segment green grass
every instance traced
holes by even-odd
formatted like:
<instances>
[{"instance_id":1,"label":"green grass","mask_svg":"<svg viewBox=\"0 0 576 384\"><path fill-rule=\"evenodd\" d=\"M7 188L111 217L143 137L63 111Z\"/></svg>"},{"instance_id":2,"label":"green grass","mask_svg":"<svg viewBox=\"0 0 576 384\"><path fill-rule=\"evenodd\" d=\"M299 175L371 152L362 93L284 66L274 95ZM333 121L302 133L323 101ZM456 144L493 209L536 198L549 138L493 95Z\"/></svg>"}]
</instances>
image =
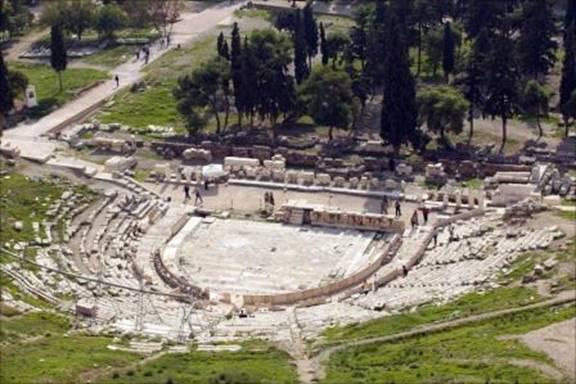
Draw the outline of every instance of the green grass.
<instances>
[{"instance_id":1,"label":"green grass","mask_svg":"<svg viewBox=\"0 0 576 384\"><path fill-rule=\"evenodd\" d=\"M220 352L216 353L204 352L192 352L184 354L167 354L136 369L119 370L101 382L108 384L119 383L132 384L165 383L170 379L175 383L199 384L210 383L247 383L256 384L261 383L280 384L297 383L296 373L287 354L265 344L259 343L245 343L242 350L237 352ZM233 377L237 381L232 381Z\"/></svg>"},{"instance_id":2,"label":"green grass","mask_svg":"<svg viewBox=\"0 0 576 384\"><path fill-rule=\"evenodd\" d=\"M12 173L0 179L0 210L2 213L2 219L0 222L0 242L3 244L9 240L24 241L30 241L34 239L34 235L32 227L32 222L41 222L44 218L46 212L53 201L61 196L63 189L59 184L42 181L38 181L30 179L20 174ZM18 231L14 229L14 221L22 221L24 226L23 231Z\"/></svg>"},{"instance_id":3,"label":"green grass","mask_svg":"<svg viewBox=\"0 0 576 384\"><path fill-rule=\"evenodd\" d=\"M117 67L119 65L127 61L135 58L135 51L140 47L132 46L120 45L115 47L103 50L93 55L86 57L83 61L90 64L111 68Z\"/></svg>"},{"instance_id":4,"label":"green grass","mask_svg":"<svg viewBox=\"0 0 576 384\"><path fill-rule=\"evenodd\" d=\"M246 8L242 9L239 9L235 11L234 12L234 17L241 19L242 18L261 18L268 21L272 21L272 14L268 11L263 9L251 8Z\"/></svg>"},{"instance_id":5,"label":"green grass","mask_svg":"<svg viewBox=\"0 0 576 384\"><path fill-rule=\"evenodd\" d=\"M5 383L78 383L87 382L82 376L112 367L121 367L136 361L141 358L138 354L110 350L106 347L113 342L111 338L103 337L73 336L56 335L42 338L32 342L15 344L2 348L2 369L0 373L0 382Z\"/></svg>"},{"instance_id":6,"label":"green grass","mask_svg":"<svg viewBox=\"0 0 576 384\"><path fill-rule=\"evenodd\" d=\"M515 366L508 359L522 359L551 364L550 359L543 354L531 350L519 341L499 337L516 334L521 334L560 321L576 316L575 307L566 308L546 308L512 315L450 330L382 344L377 343L346 349L331 356L327 370L327 377L322 383L458 383L462 382L475 383L550 383L554 381L531 368Z\"/></svg>"},{"instance_id":7,"label":"green grass","mask_svg":"<svg viewBox=\"0 0 576 384\"><path fill-rule=\"evenodd\" d=\"M564 219L572 221L576 221L576 211L558 211L557 210L556 215Z\"/></svg>"},{"instance_id":8,"label":"green grass","mask_svg":"<svg viewBox=\"0 0 576 384\"><path fill-rule=\"evenodd\" d=\"M102 113L98 116L98 120L105 123L118 122L134 128L145 128L149 125L171 126L183 132L182 121L176 109L176 103L172 95L172 91L179 76L190 72L215 54L215 36L210 36L196 43L189 48L175 49L167 53L146 68L147 74L145 80L148 88L142 92L133 93L128 91L121 92L115 99L114 105L104 109Z\"/></svg>"},{"instance_id":9,"label":"green grass","mask_svg":"<svg viewBox=\"0 0 576 384\"><path fill-rule=\"evenodd\" d=\"M68 320L62 316L47 312L35 312L12 319L2 320L0 331L0 341L4 341L13 338L21 338L26 337L47 335L62 334L68 330L70 325Z\"/></svg>"},{"instance_id":10,"label":"green grass","mask_svg":"<svg viewBox=\"0 0 576 384\"><path fill-rule=\"evenodd\" d=\"M35 86L38 97L39 106L31 110L32 117L38 117L47 114L53 109L62 105L74 98L80 91L95 83L108 77L106 72L90 69L84 69L74 68L68 69L62 73L63 91L60 91L57 72L53 71L50 65L38 64L25 64L12 62L7 65L11 69L19 71L27 76L30 84Z\"/></svg>"},{"instance_id":11,"label":"green grass","mask_svg":"<svg viewBox=\"0 0 576 384\"><path fill-rule=\"evenodd\" d=\"M473 189L482 189L483 187L483 180L478 178L472 178L474 179L467 180L462 182L461 184L464 188L465 187Z\"/></svg>"},{"instance_id":12,"label":"green grass","mask_svg":"<svg viewBox=\"0 0 576 384\"><path fill-rule=\"evenodd\" d=\"M423 325L440 321L445 321L490 311L530 304L537 302L540 298L534 289L518 287L511 288L503 287L483 293L474 292L465 295L454 301L443 305L426 305L420 308L415 312L387 316L364 323L341 327L328 328L323 334L328 343L389 335L414 329Z\"/></svg>"}]
</instances>

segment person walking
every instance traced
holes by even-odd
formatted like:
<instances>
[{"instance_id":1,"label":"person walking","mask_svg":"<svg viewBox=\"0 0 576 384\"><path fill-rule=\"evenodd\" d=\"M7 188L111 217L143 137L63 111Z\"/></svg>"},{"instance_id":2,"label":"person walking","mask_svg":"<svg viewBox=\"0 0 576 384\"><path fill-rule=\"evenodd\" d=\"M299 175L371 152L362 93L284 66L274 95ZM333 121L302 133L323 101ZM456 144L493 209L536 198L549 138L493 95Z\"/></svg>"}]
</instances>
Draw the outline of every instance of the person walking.
<instances>
[{"instance_id":1,"label":"person walking","mask_svg":"<svg viewBox=\"0 0 576 384\"><path fill-rule=\"evenodd\" d=\"M136 61L139 61L140 55L140 49L141 48L137 49L135 54L136 56Z\"/></svg>"},{"instance_id":2,"label":"person walking","mask_svg":"<svg viewBox=\"0 0 576 384\"><path fill-rule=\"evenodd\" d=\"M411 224L413 230L419 224L418 221L418 214L416 209L413 213L413 215L411 217Z\"/></svg>"},{"instance_id":3,"label":"person walking","mask_svg":"<svg viewBox=\"0 0 576 384\"><path fill-rule=\"evenodd\" d=\"M398 198L395 203L395 216L397 217L401 217L402 213L401 212L401 206L400 201Z\"/></svg>"},{"instance_id":4,"label":"person walking","mask_svg":"<svg viewBox=\"0 0 576 384\"><path fill-rule=\"evenodd\" d=\"M438 247L437 246L438 230L437 228L435 229L434 230L433 234L434 248Z\"/></svg>"},{"instance_id":5,"label":"person walking","mask_svg":"<svg viewBox=\"0 0 576 384\"><path fill-rule=\"evenodd\" d=\"M381 202L381 214L388 214L388 201L387 196L384 196L382 201Z\"/></svg>"},{"instance_id":6,"label":"person walking","mask_svg":"<svg viewBox=\"0 0 576 384\"><path fill-rule=\"evenodd\" d=\"M184 200L186 201L190 199L191 198L190 193L190 189L189 185L185 184L187 185L184 185L184 192L185 196Z\"/></svg>"},{"instance_id":7,"label":"person walking","mask_svg":"<svg viewBox=\"0 0 576 384\"><path fill-rule=\"evenodd\" d=\"M422 209L422 211L424 223L426 225L428 221L429 213L430 211L428 207L424 206Z\"/></svg>"},{"instance_id":8,"label":"person walking","mask_svg":"<svg viewBox=\"0 0 576 384\"><path fill-rule=\"evenodd\" d=\"M452 224L450 224L448 228L449 232L449 242L453 242L451 241L455 240L454 235L454 225Z\"/></svg>"},{"instance_id":9,"label":"person walking","mask_svg":"<svg viewBox=\"0 0 576 384\"><path fill-rule=\"evenodd\" d=\"M200 204L203 204L203 199L198 188L195 191L195 205L198 205L198 201L200 201Z\"/></svg>"},{"instance_id":10,"label":"person walking","mask_svg":"<svg viewBox=\"0 0 576 384\"><path fill-rule=\"evenodd\" d=\"M115 79L116 84L116 88L120 87L119 86L119 77L116 73L114 80Z\"/></svg>"},{"instance_id":11,"label":"person walking","mask_svg":"<svg viewBox=\"0 0 576 384\"><path fill-rule=\"evenodd\" d=\"M273 192L270 192L269 195L269 199L270 203L272 206L273 207L275 206L275 202Z\"/></svg>"}]
</instances>

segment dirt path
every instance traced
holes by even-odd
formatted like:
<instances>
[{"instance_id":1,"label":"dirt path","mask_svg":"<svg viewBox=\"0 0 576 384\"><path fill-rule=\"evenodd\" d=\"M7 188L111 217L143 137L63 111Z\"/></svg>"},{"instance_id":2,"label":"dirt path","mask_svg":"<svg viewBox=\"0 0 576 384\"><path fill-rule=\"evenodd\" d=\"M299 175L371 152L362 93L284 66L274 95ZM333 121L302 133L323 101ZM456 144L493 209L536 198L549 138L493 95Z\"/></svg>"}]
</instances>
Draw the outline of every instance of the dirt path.
<instances>
[{"instance_id":1,"label":"dirt path","mask_svg":"<svg viewBox=\"0 0 576 384\"><path fill-rule=\"evenodd\" d=\"M48 33L48 29L42 29L42 30L25 35L16 39L16 42L6 49L5 61L13 61L18 59L20 55L27 51L31 44L40 39L44 35Z\"/></svg>"},{"instance_id":2,"label":"dirt path","mask_svg":"<svg viewBox=\"0 0 576 384\"><path fill-rule=\"evenodd\" d=\"M378 342L379 343L390 342L405 338L424 335L435 332L443 331L464 325L500 317L511 314L552 306L564 304L576 301L576 291L564 291L554 298L530 305L485 313L454 320L428 325L413 330L386 336L367 338L329 347L312 356L302 359L296 359L300 381L305 384L317 382L325 377L325 364L333 353L338 352L351 347L360 346ZM559 372L552 372L549 368L553 368L548 366L546 374L554 375ZM522 360L521 364L527 363ZM511 364L516 364L512 360Z\"/></svg>"}]
</instances>

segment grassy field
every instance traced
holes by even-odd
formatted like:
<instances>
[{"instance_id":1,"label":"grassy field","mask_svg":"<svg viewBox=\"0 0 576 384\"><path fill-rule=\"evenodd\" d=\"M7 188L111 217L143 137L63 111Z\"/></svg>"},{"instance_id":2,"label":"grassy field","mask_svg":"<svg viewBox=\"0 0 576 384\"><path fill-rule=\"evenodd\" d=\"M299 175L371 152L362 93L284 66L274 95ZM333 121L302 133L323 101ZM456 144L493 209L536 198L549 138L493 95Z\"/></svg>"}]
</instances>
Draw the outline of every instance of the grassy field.
<instances>
[{"instance_id":1,"label":"grassy field","mask_svg":"<svg viewBox=\"0 0 576 384\"><path fill-rule=\"evenodd\" d=\"M12 173L1 178L0 199L0 210L2 213L2 219L0 222L0 241L3 245L8 241L12 240L21 241L30 241L34 240L34 234L32 226L32 222L42 222L52 202L61 196L67 186L61 179L49 180L34 180L18 173ZM75 192L84 194L86 199L91 199L94 195L85 187L74 187ZM14 222L23 221L23 230L19 231L14 228Z\"/></svg>"},{"instance_id":2,"label":"grassy field","mask_svg":"<svg viewBox=\"0 0 576 384\"><path fill-rule=\"evenodd\" d=\"M27 76L31 85L35 85L38 96L39 105L38 109L43 111L55 107L60 106L75 97L75 95L83 89L99 81L108 78L108 73L92 69L82 69L74 68L68 69L62 73L63 89L62 93L59 89L58 75L52 69L50 65L36 64L25 64L12 62L8 64L9 68L22 72Z\"/></svg>"},{"instance_id":3,"label":"grassy field","mask_svg":"<svg viewBox=\"0 0 576 384\"><path fill-rule=\"evenodd\" d=\"M133 93L127 90L115 97L115 104L105 109L97 118L104 123L118 122L136 128L145 128L149 125L171 126L183 132L182 121L176 110L176 103L172 95L172 90L176 84L178 76L190 72L199 65L210 58L215 52L215 36L210 36L188 48L170 51L149 66L146 70L147 74L145 80L148 87L144 91Z\"/></svg>"},{"instance_id":4,"label":"grassy field","mask_svg":"<svg viewBox=\"0 0 576 384\"><path fill-rule=\"evenodd\" d=\"M140 47L132 46L120 45L115 47L103 50L95 54L82 59L83 62L90 64L106 67L111 69L127 61L135 58L136 51Z\"/></svg>"},{"instance_id":5,"label":"grassy field","mask_svg":"<svg viewBox=\"0 0 576 384\"><path fill-rule=\"evenodd\" d=\"M62 73L63 87L63 91L60 91L57 72L53 71L50 65L38 64L25 64L12 62L7 65L11 69L19 71L27 76L30 84L35 86L38 97L39 106L33 109L31 113L35 118L49 113L52 109L62 105L74 98L80 91L93 84L108 77L106 72L90 69L84 69L74 68L68 69Z\"/></svg>"},{"instance_id":6,"label":"grassy field","mask_svg":"<svg viewBox=\"0 0 576 384\"><path fill-rule=\"evenodd\" d=\"M327 329L323 334L327 342L330 343L363 338L389 335L410 330L426 324L442 321L451 320L485 312L535 303L541 299L535 290L521 287L501 288L482 293L473 292L465 295L456 300L443 305L426 305L413 312L388 316L365 323L352 325L345 327L336 327Z\"/></svg>"},{"instance_id":7,"label":"grassy field","mask_svg":"<svg viewBox=\"0 0 576 384\"><path fill-rule=\"evenodd\" d=\"M100 382L108 384L120 383L131 384L167 383L168 382L193 384L216 383L247 383L256 384L260 383L281 384L297 383L297 377L288 355L262 342L249 342L243 344L243 350L236 352L221 352L217 353L203 352L192 352L184 354L167 354L135 369L121 370L116 370L113 375Z\"/></svg>"},{"instance_id":8,"label":"grassy field","mask_svg":"<svg viewBox=\"0 0 576 384\"><path fill-rule=\"evenodd\" d=\"M511 364L510 359L528 360L551 364L549 358L543 354L531 350L516 340L501 337L510 335L521 334L553 323L571 318L575 315L574 306L566 308L556 308L542 309L506 316L498 319L437 333L384 344L376 343L359 347L352 347L335 354L329 361L326 379L321 383L442 383L549 383L555 382L535 369Z\"/></svg>"}]
</instances>

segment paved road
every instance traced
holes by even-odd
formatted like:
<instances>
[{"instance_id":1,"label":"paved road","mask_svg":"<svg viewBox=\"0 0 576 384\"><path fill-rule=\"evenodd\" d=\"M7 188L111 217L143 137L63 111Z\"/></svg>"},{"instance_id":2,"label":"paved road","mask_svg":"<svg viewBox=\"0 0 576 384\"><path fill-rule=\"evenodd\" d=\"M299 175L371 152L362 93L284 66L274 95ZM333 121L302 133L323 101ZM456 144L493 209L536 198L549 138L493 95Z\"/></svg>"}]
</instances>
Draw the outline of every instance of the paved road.
<instances>
[{"instance_id":1,"label":"paved road","mask_svg":"<svg viewBox=\"0 0 576 384\"><path fill-rule=\"evenodd\" d=\"M142 61L130 60L111 71L112 75L110 79L91 89L79 97L50 114L31 124L23 123L14 128L5 131L3 139L20 148L22 156L42 157L52 152L55 148L55 143L48 143L38 139L48 132L74 117L84 113L116 93L121 89L129 86L144 76L142 70L144 66ZM232 16L233 12L245 2L240 0L232 5L227 2L220 3L199 13L184 13L180 21L174 25L171 41L171 48L161 50L158 44L151 47L150 63L179 44L184 45L188 44L201 34L215 27L223 21ZM120 77L120 87L117 88L113 79L114 74Z\"/></svg>"}]
</instances>

